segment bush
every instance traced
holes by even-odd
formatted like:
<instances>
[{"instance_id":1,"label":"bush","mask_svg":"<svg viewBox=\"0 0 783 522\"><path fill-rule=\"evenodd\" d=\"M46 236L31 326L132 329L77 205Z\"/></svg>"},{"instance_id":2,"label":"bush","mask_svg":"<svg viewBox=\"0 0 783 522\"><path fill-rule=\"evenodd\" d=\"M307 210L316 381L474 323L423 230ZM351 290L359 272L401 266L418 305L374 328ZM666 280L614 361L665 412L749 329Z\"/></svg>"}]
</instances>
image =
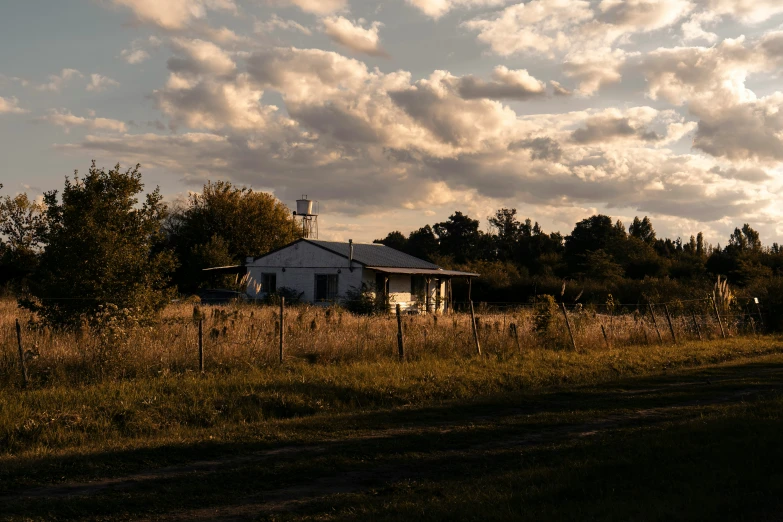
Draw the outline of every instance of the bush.
<instances>
[{"instance_id":1,"label":"bush","mask_svg":"<svg viewBox=\"0 0 783 522\"><path fill-rule=\"evenodd\" d=\"M266 302L268 304L275 305L279 305L281 298L284 298L286 305L296 305L301 303L301 300L304 295L304 292L300 292L294 288L286 287L278 287L275 293L271 293L267 295Z\"/></svg>"},{"instance_id":2,"label":"bush","mask_svg":"<svg viewBox=\"0 0 783 522\"><path fill-rule=\"evenodd\" d=\"M757 297L760 302L760 307L763 314L764 325L767 330L773 332L783 332L783 277L776 277L760 282L748 289L752 297ZM756 309L751 311L755 313Z\"/></svg>"},{"instance_id":3,"label":"bush","mask_svg":"<svg viewBox=\"0 0 783 522\"><path fill-rule=\"evenodd\" d=\"M346 296L341 304L350 312L359 315L370 315L379 311L378 304L374 290L371 290L368 286L363 284L361 288L352 287L346 292Z\"/></svg>"}]
</instances>

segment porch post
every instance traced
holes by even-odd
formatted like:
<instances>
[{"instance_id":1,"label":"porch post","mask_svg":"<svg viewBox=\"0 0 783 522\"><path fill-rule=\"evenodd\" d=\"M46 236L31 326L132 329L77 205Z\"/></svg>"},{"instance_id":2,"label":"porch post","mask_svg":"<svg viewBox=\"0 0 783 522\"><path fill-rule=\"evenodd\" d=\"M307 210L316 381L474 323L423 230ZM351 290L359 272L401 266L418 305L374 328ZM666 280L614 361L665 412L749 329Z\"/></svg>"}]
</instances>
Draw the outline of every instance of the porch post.
<instances>
[{"instance_id":1,"label":"porch post","mask_svg":"<svg viewBox=\"0 0 783 522\"><path fill-rule=\"evenodd\" d=\"M430 281L431 281L429 277L427 277L426 279L425 277L426 285L426 292L425 303L426 313L429 314L430 312Z\"/></svg>"}]
</instances>

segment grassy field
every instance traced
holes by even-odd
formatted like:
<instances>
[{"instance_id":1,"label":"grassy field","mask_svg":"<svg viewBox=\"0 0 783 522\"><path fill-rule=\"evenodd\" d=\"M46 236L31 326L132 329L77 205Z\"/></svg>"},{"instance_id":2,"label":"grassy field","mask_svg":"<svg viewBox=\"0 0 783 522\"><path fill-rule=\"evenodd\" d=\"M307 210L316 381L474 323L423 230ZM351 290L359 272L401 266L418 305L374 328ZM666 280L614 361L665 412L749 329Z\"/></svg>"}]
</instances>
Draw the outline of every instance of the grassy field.
<instances>
[{"instance_id":1,"label":"grassy field","mask_svg":"<svg viewBox=\"0 0 783 522\"><path fill-rule=\"evenodd\" d=\"M744 335L738 324L729 324L730 339L722 340L717 325L702 323L703 342L680 320L676 346L668 336L661 344L649 321L639 316L604 317L587 311L572 314L579 350L571 350L557 315L544 333L533 327L538 318L528 310L478 313L484 356L477 358L467 317L405 317L406 360L396 358L396 322L386 317L361 318L336 310L293 308L287 312L288 349L283 365L276 360L275 309L254 307L205 308L206 374L197 370L192 306L171 306L158 327L116 331L52 332L21 317L31 379L27 389L20 386L13 322L19 312L8 302L0 303L0 520L498 520L777 520L783 494L783 451L778 448L783 419L781 381L783 343L779 337ZM508 333L510 323L518 325L520 344ZM603 323L610 329L609 347L599 330Z\"/></svg>"},{"instance_id":2,"label":"grassy field","mask_svg":"<svg viewBox=\"0 0 783 522\"><path fill-rule=\"evenodd\" d=\"M285 365L201 376L190 373L72 385L54 384L25 391L9 388L0 397L0 520L220 519L325 520L507 519L600 520L775 520L783 493L783 452L777 447L783 418L780 384L783 345L778 338L760 338L658 346L642 346L581 353L543 350L509 358L424 357L406 363L359 361L327 365L293 361Z\"/></svg>"}]
</instances>

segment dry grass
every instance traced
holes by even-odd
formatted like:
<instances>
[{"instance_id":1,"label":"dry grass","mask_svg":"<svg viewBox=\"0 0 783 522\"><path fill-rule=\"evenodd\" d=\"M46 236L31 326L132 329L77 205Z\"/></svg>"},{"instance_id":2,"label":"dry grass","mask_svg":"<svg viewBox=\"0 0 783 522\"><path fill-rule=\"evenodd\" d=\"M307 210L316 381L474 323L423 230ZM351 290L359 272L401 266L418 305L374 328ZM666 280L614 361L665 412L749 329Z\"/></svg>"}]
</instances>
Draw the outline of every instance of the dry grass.
<instances>
[{"instance_id":1,"label":"dry grass","mask_svg":"<svg viewBox=\"0 0 783 522\"><path fill-rule=\"evenodd\" d=\"M61 332L39 327L29 313L18 308L13 300L1 300L0 305L0 387L18 387L19 367L14 322L18 318L23 326L23 345L33 386L98 382L107 379L127 379L187 373L198 369L198 331L193 304L174 304L165 309L159 326L102 332L86 329L74 332ZM391 361L397 358L397 323L393 316L359 317L338 308L301 306L287 308L285 319L285 358L287 362L304 361L314 364ZM273 307L238 304L221 306L201 306L206 367L211 372L236 372L278 364L279 310ZM531 307L494 311L479 308L476 313L479 336L484 355L504 360L543 350L569 350L570 342L561 312L554 309L550 328L545 332L535 331L536 313ZM661 344L649 314L631 313L604 314L577 307L568 311L578 350L585 352L603 352L630 346ZM469 314L404 316L406 359L474 357L476 352ZM673 306L673 326L679 342L694 340L697 336L690 309ZM721 337L718 325L706 307L698 311L699 328L705 340ZM752 335L751 326L739 317L726 326L731 336ZM663 310L656 310L658 328L664 345L673 343Z\"/></svg>"}]
</instances>

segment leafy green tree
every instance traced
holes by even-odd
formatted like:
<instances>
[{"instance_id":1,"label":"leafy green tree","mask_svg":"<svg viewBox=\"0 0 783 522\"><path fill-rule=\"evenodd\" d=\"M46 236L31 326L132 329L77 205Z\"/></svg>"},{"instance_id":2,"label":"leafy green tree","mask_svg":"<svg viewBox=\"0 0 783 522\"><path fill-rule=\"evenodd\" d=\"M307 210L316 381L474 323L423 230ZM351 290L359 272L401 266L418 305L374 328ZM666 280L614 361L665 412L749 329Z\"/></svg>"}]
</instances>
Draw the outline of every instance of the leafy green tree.
<instances>
[{"instance_id":1,"label":"leafy green tree","mask_svg":"<svg viewBox=\"0 0 783 522\"><path fill-rule=\"evenodd\" d=\"M426 225L423 227L410 233L407 242L405 252L413 256L432 262L438 256L439 244L431 225Z\"/></svg>"},{"instance_id":2,"label":"leafy green tree","mask_svg":"<svg viewBox=\"0 0 783 522\"><path fill-rule=\"evenodd\" d=\"M6 284L11 283L18 290L24 286L25 282L34 271L37 265L41 244L41 236L45 228L45 217L43 213L43 205L32 200L25 194L20 194L12 198L8 195L0 200L0 235L6 239L2 243L3 247L0 251L0 265L2 272L0 279L0 284Z\"/></svg>"},{"instance_id":3,"label":"leafy green tree","mask_svg":"<svg viewBox=\"0 0 783 522\"><path fill-rule=\"evenodd\" d=\"M433 230L438 237L441 253L454 259L458 263L477 258L482 239L479 229L479 222L457 211L446 221L435 224Z\"/></svg>"},{"instance_id":4,"label":"leafy green tree","mask_svg":"<svg viewBox=\"0 0 783 522\"><path fill-rule=\"evenodd\" d=\"M614 261L612 257L602 249L589 251L585 254L584 259L583 272L587 278L606 283L614 282L623 277L624 272L623 267Z\"/></svg>"},{"instance_id":5,"label":"leafy green tree","mask_svg":"<svg viewBox=\"0 0 783 522\"><path fill-rule=\"evenodd\" d=\"M374 240L374 243L378 244L382 244L391 248L401 251L405 252L407 245L407 238L399 231L393 231L388 234L385 238L381 239Z\"/></svg>"},{"instance_id":6,"label":"leafy green tree","mask_svg":"<svg viewBox=\"0 0 783 522\"><path fill-rule=\"evenodd\" d=\"M283 246L301 237L301 230L289 209L272 195L242 187L237 187L227 181L207 182L201 193L192 194L186 206L174 212L167 222L168 240L169 246L174 249L181 264L175 275L175 280L181 291L192 291L207 283L202 275L202 270L211 266L216 262L223 264L242 264L247 256L258 257L272 250ZM221 251L218 256L216 252L217 243L219 237ZM203 254L208 251L212 252L214 259Z\"/></svg>"},{"instance_id":7,"label":"leafy green tree","mask_svg":"<svg viewBox=\"0 0 783 522\"><path fill-rule=\"evenodd\" d=\"M623 251L626 238L625 229L612 223L612 219L608 216L602 215L595 215L578 222L571 234L565 238L565 251L567 260L572 272L580 272L585 265L586 255L590 252L602 250L613 259L613 263L618 261L615 254Z\"/></svg>"},{"instance_id":8,"label":"leafy green tree","mask_svg":"<svg viewBox=\"0 0 783 522\"><path fill-rule=\"evenodd\" d=\"M497 211L495 215L489 218L489 222L491 230L494 234L495 249L499 259L504 261L513 259L522 233L522 225L516 217L517 209L512 209L502 208ZM526 224L529 228L529 219ZM530 237L531 233L525 236Z\"/></svg>"},{"instance_id":9,"label":"leafy green tree","mask_svg":"<svg viewBox=\"0 0 783 522\"><path fill-rule=\"evenodd\" d=\"M646 216L641 220L637 217L635 217L632 224L629 228L629 233L631 236L639 239L650 245L654 244L656 240L656 235L650 219Z\"/></svg>"},{"instance_id":10,"label":"leafy green tree","mask_svg":"<svg viewBox=\"0 0 783 522\"><path fill-rule=\"evenodd\" d=\"M158 188L146 195L141 204L138 197L144 188L138 166L121 172L119 164L112 170L98 169L93 162L86 177L80 178L77 171L72 181L67 176L61 199L56 191L47 192L44 197L46 229L40 237L44 247L35 276L30 283L30 295L19 303L37 313L47 323L56 326L74 326L106 309L116 310L126 315L131 314L136 322L150 321L169 301L169 275L176 265L173 254L158 247L163 238L161 223L167 213Z\"/></svg>"}]
</instances>

